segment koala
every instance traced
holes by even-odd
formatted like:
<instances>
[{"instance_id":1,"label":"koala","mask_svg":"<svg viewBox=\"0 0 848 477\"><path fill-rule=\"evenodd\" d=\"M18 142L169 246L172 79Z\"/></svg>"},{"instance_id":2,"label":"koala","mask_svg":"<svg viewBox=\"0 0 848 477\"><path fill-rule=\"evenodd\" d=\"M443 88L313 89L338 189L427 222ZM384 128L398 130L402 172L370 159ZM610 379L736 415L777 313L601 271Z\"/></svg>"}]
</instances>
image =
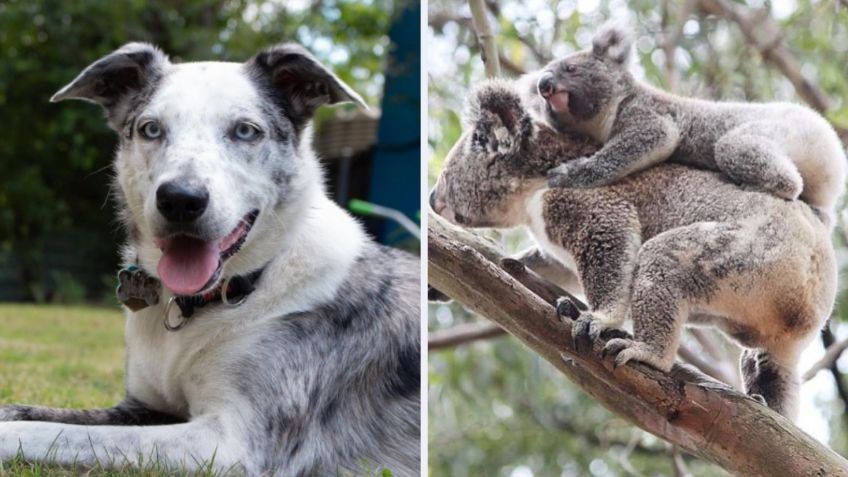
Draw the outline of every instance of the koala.
<instances>
[{"instance_id":1,"label":"koala","mask_svg":"<svg viewBox=\"0 0 848 477\"><path fill-rule=\"evenodd\" d=\"M549 184L554 187L588 188L610 184L628 175L667 160L721 172L738 183L747 184L786 199L801 199L823 211L833 221L836 207L846 176L846 156L836 133L826 120L811 109L792 103L749 103L715 102L673 95L636 80L628 69L632 51L631 40L625 30L609 22L594 35L591 49L575 53L550 63L543 70L522 77L520 90L525 103L537 118L559 131L574 131L591 137L604 145L592 155L559 165L550 171Z\"/></svg>"},{"instance_id":2,"label":"koala","mask_svg":"<svg viewBox=\"0 0 848 477\"><path fill-rule=\"evenodd\" d=\"M674 360L684 325L715 326L746 349L740 359L746 393L763 398L769 407L791 418L796 417L799 376L796 368L801 351L814 339L831 312L836 292L837 269L827 223L815 209L803 201L786 201L766 192L741 188L717 172L668 163L634 173L607 186L593 189L546 187L546 171L563 164L570 164L600 150L595 140L572 133L561 133L534 119L524 105L514 83L496 81L483 84L470 96L465 132L449 153L429 201L435 212L455 224L470 227L526 227L546 254L577 271L590 308L571 327L576 342L592 342L631 318L634 334L606 340L604 352L613 356L617 367L636 360L669 372Z\"/></svg>"}]
</instances>

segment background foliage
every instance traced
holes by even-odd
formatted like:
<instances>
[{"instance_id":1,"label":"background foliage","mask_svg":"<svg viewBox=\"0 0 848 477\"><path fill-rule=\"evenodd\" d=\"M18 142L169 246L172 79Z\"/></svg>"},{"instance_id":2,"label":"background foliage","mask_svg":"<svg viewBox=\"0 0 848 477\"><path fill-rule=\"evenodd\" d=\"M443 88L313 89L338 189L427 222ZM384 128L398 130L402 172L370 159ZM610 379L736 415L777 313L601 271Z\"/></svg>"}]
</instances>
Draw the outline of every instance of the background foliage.
<instances>
[{"instance_id":1,"label":"background foliage","mask_svg":"<svg viewBox=\"0 0 848 477\"><path fill-rule=\"evenodd\" d=\"M508 337L430 353L429 390L430 475L566 476L677 475L669 446L612 415L564 378L555 368ZM608 18L617 18L634 27L636 34L636 75L652 84L687 95L715 99L757 101L785 100L802 102L791 83L759 54L736 24L718 16L693 11L683 17L684 1L532 0L491 2L487 4L502 61L504 77L539 68L549 60L589 46L593 29ZM774 20L780 29L779 33L802 74L825 92L831 103L826 115L837 128L848 127L848 5L837 0L739 0L729 3ZM430 185L438 175L444 156L460 135L462 105L469 88L486 77L467 2L462 0L431 0L428 32ZM836 373L822 372L802 387L801 427L843 455L848 455L848 437L845 402L837 390L835 376L844 391L845 381L838 369L848 367L848 358L839 360ZM462 323L480 321L457 305L430 305L429 330L446 330ZM682 25L682 35L672 51L673 67L667 72L662 32L670 25ZM718 468L686 456L686 466L693 475L728 475ZM840 299L831 328L838 338L847 336L845 299ZM506 251L516 251L529 244L523 232L511 232L500 236ZM727 369L735 369L735 347L712 335ZM823 345L817 341L805 355L801 366L805 369L823 353ZM841 230L835 239L844 267L845 243ZM697 352L707 355L689 336L685 342Z\"/></svg>"},{"instance_id":2,"label":"background foliage","mask_svg":"<svg viewBox=\"0 0 848 477\"><path fill-rule=\"evenodd\" d=\"M0 299L28 297L73 302L94 291L109 295L117 259L116 247L123 237L106 196L111 178L110 164L117 139L105 124L100 108L79 102L48 104L49 97L90 63L130 40L156 43L176 61L201 60L243 61L270 44L295 40L305 45L373 104L379 104L393 1L387 0L296 0L292 1L226 0L119 0L112 1L0 0L0 112L3 118L0 130ZM89 278L82 282L70 274L55 271L64 267L80 270ZM26 289L11 289L22 280Z\"/></svg>"}]
</instances>

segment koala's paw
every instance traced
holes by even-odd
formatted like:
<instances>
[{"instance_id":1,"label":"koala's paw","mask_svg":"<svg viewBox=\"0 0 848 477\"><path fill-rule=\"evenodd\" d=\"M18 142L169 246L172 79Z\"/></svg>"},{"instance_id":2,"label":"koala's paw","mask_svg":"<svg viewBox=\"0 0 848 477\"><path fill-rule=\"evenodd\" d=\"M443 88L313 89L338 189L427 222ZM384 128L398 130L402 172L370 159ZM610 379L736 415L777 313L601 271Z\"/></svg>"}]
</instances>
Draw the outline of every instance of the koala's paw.
<instances>
[{"instance_id":1,"label":"koala's paw","mask_svg":"<svg viewBox=\"0 0 848 477\"><path fill-rule=\"evenodd\" d=\"M547 174L547 182L549 187L554 188L586 188L598 185L600 179L593 165L594 161L589 158L580 158L562 164L549 170Z\"/></svg>"},{"instance_id":2,"label":"koala's paw","mask_svg":"<svg viewBox=\"0 0 848 477\"><path fill-rule=\"evenodd\" d=\"M803 190L803 182L799 175L797 178L785 176L787 177L776 177L774 182L765 186L766 189L777 196L790 201L798 199Z\"/></svg>"},{"instance_id":3,"label":"koala's paw","mask_svg":"<svg viewBox=\"0 0 848 477\"><path fill-rule=\"evenodd\" d=\"M559 297L556 302L556 310L559 317L562 321L569 321L576 320L580 317L581 311L579 307L568 297Z\"/></svg>"},{"instance_id":4,"label":"koala's paw","mask_svg":"<svg viewBox=\"0 0 848 477\"><path fill-rule=\"evenodd\" d=\"M609 318L599 312L588 311L581 313L578 319L572 322L572 337L574 348L581 353L588 353L592 351L595 342L600 339L605 340L617 338L629 338L628 333L613 326Z\"/></svg>"},{"instance_id":5,"label":"koala's paw","mask_svg":"<svg viewBox=\"0 0 848 477\"><path fill-rule=\"evenodd\" d=\"M651 349L645 343L631 339L621 338L616 338L608 341L605 346L602 355L603 357L614 356L614 367L617 368L626 364L631 361L638 361L647 364L660 370L666 372L670 371L673 363L673 358L670 360L666 359Z\"/></svg>"}]
</instances>

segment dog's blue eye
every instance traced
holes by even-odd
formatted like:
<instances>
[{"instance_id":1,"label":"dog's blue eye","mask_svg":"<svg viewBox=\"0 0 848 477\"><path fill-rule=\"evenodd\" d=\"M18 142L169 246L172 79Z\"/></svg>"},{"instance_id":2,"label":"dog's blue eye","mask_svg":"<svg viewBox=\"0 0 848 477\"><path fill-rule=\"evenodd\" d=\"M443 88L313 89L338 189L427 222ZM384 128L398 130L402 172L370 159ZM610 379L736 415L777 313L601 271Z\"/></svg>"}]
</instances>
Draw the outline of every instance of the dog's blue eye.
<instances>
[{"instance_id":1,"label":"dog's blue eye","mask_svg":"<svg viewBox=\"0 0 848 477\"><path fill-rule=\"evenodd\" d=\"M235 138L241 141L251 141L256 139L261 133L259 128L247 122L239 122L236 126L233 132Z\"/></svg>"},{"instance_id":2,"label":"dog's blue eye","mask_svg":"<svg viewBox=\"0 0 848 477\"><path fill-rule=\"evenodd\" d=\"M142 136L147 139L157 139L162 135L162 131L161 127L157 121L148 121L141 125L139 129Z\"/></svg>"}]
</instances>

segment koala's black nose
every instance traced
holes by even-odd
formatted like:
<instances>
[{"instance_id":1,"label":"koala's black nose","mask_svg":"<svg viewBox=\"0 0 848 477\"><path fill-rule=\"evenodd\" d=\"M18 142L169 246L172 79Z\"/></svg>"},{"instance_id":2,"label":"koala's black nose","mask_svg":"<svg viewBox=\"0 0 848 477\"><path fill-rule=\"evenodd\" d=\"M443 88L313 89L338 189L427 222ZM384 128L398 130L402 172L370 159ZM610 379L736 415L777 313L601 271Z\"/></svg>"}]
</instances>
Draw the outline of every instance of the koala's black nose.
<instances>
[{"instance_id":1,"label":"koala's black nose","mask_svg":"<svg viewBox=\"0 0 848 477\"><path fill-rule=\"evenodd\" d=\"M436 190L435 187L430 191L429 195L429 199L428 200L430 208L435 211L436 193L435 194Z\"/></svg>"},{"instance_id":2,"label":"koala's black nose","mask_svg":"<svg viewBox=\"0 0 848 477\"><path fill-rule=\"evenodd\" d=\"M163 183L156 190L156 202L157 208L164 218L170 222L186 223L194 221L204 213L209 203L209 193L205 186L199 185L188 181L176 180Z\"/></svg>"},{"instance_id":3,"label":"koala's black nose","mask_svg":"<svg viewBox=\"0 0 848 477\"><path fill-rule=\"evenodd\" d=\"M540 77L537 85L539 94L546 99L553 95L555 91L555 79L553 75L549 73L547 73Z\"/></svg>"}]
</instances>

